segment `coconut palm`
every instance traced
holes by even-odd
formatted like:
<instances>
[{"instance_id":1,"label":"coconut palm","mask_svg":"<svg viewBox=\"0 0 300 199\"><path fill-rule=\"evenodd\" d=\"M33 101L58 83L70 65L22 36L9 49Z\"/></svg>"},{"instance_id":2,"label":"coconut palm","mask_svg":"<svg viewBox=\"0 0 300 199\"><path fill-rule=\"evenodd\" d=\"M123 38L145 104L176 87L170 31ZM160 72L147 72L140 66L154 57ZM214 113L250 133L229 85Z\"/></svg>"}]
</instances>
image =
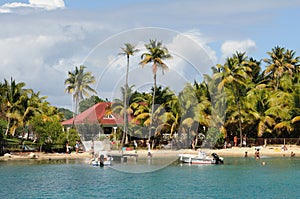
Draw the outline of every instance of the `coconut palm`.
<instances>
[{"instance_id":1,"label":"coconut palm","mask_svg":"<svg viewBox=\"0 0 300 199\"><path fill-rule=\"evenodd\" d=\"M169 111L164 113L162 117L162 121L165 122L163 123L169 126L169 131L171 139L173 137L175 132L177 132L180 124L180 111L178 99L175 95L173 98L173 99L168 102L167 102L170 109Z\"/></svg>"},{"instance_id":2,"label":"coconut palm","mask_svg":"<svg viewBox=\"0 0 300 199\"><path fill-rule=\"evenodd\" d=\"M295 57L295 52L291 50L287 50L284 48L277 46L273 48L271 52L267 52L267 54L271 57L269 58L265 58L264 61L268 64L264 73L265 78L269 79L269 81L273 82L273 86L274 90L277 90L279 86L281 76L282 77L285 73L292 75L296 68L297 67L299 67L299 57Z\"/></svg>"},{"instance_id":3,"label":"coconut palm","mask_svg":"<svg viewBox=\"0 0 300 199\"><path fill-rule=\"evenodd\" d=\"M203 86L206 90L203 94L208 100L210 103L208 110L209 108L209 124L208 126L204 126L204 128L209 129L205 127L218 129L221 133L222 132L224 137L228 136L227 135L227 131L224 123L226 119L226 111L228 102L228 98L226 93L218 90L218 87L217 87L221 80L221 79L217 77L219 76L213 75L214 76L204 75L205 81L205 87ZM217 68L212 68L214 74L222 72L221 71L221 70ZM208 133L212 132L216 132L214 131L208 131Z\"/></svg>"},{"instance_id":4,"label":"coconut palm","mask_svg":"<svg viewBox=\"0 0 300 199\"><path fill-rule=\"evenodd\" d=\"M151 114L151 109L149 106L149 105L151 102L152 98L151 94L147 93L142 93L134 99L130 106L134 111L134 115L133 122L138 122L141 126L145 126L149 127L151 123L151 117L150 112Z\"/></svg>"},{"instance_id":5,"label":"coconut palm","mask_svg":"<svg viewBox=\"0 0 300 199\"><path fill-rule=\"evenodd\" d=\"M24 137L25 131L25 126L28 126L30 120L35 114L39 112L42 113L41 104L42 106L43 102L46 98L47 97L41 97L39 96L40 92L36 93L31 89L26 89L24 93L20 96L18 106L16 110L7 114L7 117L13 120L14 122L11 127L11 131L14 132L18 127L22 128L22 137ZM48 107L50 110L49 106Z\"/></svg>"},{"instance_id":6,"label":"coconut palm","mask_svg":"<svg viewBox=\"0 0 300 199\"><path fill-rule=\"evenodd\" d=\"M198 121L198 113L195 111L198 104L198 100L194 89L192 85L188 83L189 84L186 84L182 92L179 93L178 97L180 106L181 116L181 120L180 131L182 132L180 136L186 148L189 144L190 144L192 135L196 136L199 124Z\"/></svg>"},{"instance_id":7,"label":"coconut palm","mask_svg":"<svg viewBox=\"0 0 300 199\"><path fill-rule=\"evenodd\" d=\"M157 80L157 69L161 69L163 73L164 71L168 69L168 66L162 61L166 59L171 59L172 57L169 53L167 48L163 46L161 41L154 40L150 40L149 44L145 44L145 46L147 50L147 52L143 53L141 57L142 61L141 60L140 65L144 66L149 63L152 63L153 81L154 79L153 94L152 101L151 116L149 132L149 139L150 141L153 119L154 108L155 102L156 82Z\"/></svg>"},{"instance_id":8,"label":"coconut palm","mask_svg":"<svg viewBox=\"0 0 300 199\"><path fill-rule=\"evenodd\" d=\"M124 116L124 132L122 137L122 141L121 148L123 144L126 136L127 139L128 124L128 120L127 109L128 98L127 96L128 84L129 68L130 56L132 56L137 52L140 50L136 49L135 45L129 43L125 43L125 47L121 47L122 51L119 55L125 55L127 60L126 75L125 83L124 100L124 112L123 110Z\"/></svg>"},{"instance_id":9,"label":"coconut palm","mask_svg":"<svg viewBox=\"0 0 300 199\"><path fill-rule=\"evenodd\" d=\"M20 98L24 93L25 91L23 87L25 86L25 83L24 82L16 83L16 82L12 77L9 83L6 79L4 79L3 90L3 96L2 96L7 108L6 116L7 118L7 126L5 135L6 134L7 136L9 131L13 136L15 132L15 130L17 128L11 128L11 123L18 123L11 117L9 117L9 115L19 111L20 103Z\"/></svg>"},{"instance_id":10,"label":"coconut palm","mask_svg":"<svg viewBox=\"0 0 300 199\"><path fill-rule=\"evenodd\" d=\"M114 99L114 102L112 103L111 110L114 114L115 113L122 115L126 115L126 118L124 118L124 126L127 125L126 128L126 132L124 131L123 130L124 140L122 135L122 140L121 147L123 146L124 142L127 143L128 143L128 135L127 137L128 131L128 118L127 116L132 114L133 112L133 111L130 106L127 106L126 104L126 110L124 107L124 101L125 96L126 96L128 104L131 104L131 98L134 94L133 91L133 87L135 86L131 86L126 89L123 87L121 87L122 99L124 100L118 99Z\"/></svg>"},{"instance_id":11,"label":"coconut palm","mask_svg":"<svg viewBox=\"0 0 300 199\"><path fill-rule=\"evenodd\" d=\"M95 79L91 72L85 72L84 70L86 67L82 65L78 68L79 67L75 66L75 71L73 72L68 71L68 77L65 81L65 85L67 85L67 86L64 91L70 94L73 94L73 100L75 105L74 112L74 117L78 114L79 102L84 99L84 96L89 98L90 94L90 92L96 94L96 91L92 88L89 85L95 83Z\"/></svg>"},{"instance_id":12,"label":"coconut palm","mask_svg":"<svg viewBox=\"0 0 300 199\"><path fill-rule=\"evenodd\" d=\"M297 134L300 130L300 71L296 71L298 72L295 72L294 77L292 81L293 86L292 88L292 92L294 100L294 105L295 105L292 110L292 119L291 121L294 127L294 135L296 136L300 136Z\"/></svg>"},{"instance_id":13,"label":"coconut palm","mask_svg":"<svg viewBox=\"0 0 300 199\"><path fill-rule=\"evenodd\" d=\"M241 147L242 145L242 137L243 137L241 116L241 98L243 94L242 92L246 90L245 87L247 86L246 83L248 78L250 78L248 74L251 70L251 69L248 65L247 60L248 62L246 55L245 57L245 53L241 53L237 52L237 53L232 56L234 57L231 57L227 58L225 64L223 65L218 64L217 66L221 72L220 73L216 73L214 74L215 78L220 79L220 81L218 85L218 90L220 91L225 88L226 88L232 93L234 97L234 101L237 106L238 114L238 119L240 135Z\"/></svg>"}]
</instances>

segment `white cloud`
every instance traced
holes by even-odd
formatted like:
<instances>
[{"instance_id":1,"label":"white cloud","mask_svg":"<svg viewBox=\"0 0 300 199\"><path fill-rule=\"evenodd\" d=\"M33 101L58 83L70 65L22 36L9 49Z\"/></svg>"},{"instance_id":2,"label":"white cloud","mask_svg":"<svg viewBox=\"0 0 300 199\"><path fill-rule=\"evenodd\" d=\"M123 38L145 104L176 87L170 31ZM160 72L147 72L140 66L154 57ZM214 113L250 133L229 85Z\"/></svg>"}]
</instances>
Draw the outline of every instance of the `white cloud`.
<instances>
[{"instance_id":1,"label":"white cloud","mask_svg":"<svg viewBox=\"0 0 300 199\"><path fill-rule=\"evenodd\" d=\"M222 55L222 59L226 59L225 58L230 56L236 52L236 51L241 52L251 53L252 52L256 50L256 44L253 40L249 39L245 40L237 41L229 40L231 41L226 41L222 44L221 49Z\"/></svg>"},{"instance_id":2,"label":"white cloud","mask_svg":"<svg viewBox=\"0 0 300 199\"><path fill-rule=\"evenodd\" d=\"M95 77L103 80L97 85L100 89L99 97L110 97L112 91L120 91L119 86L124 85L126 61L125 57L117 56L125 42L136 44L140 48L151 39L162 40L173 55L174 59L166 61L170 69L163 77L158 71L158 83L180 90L186 80L193 81L197 72L201 74L211 72L210 68L221 57L231 56L236 50L252 52L256 49L256 43L263 39L263 44L259 43L259 48L257 52L263 48L268 49L272 47L263 45L275 45L280 38L267 31L273 30L277 22L276 18L287 12L287 7L299 7L300 1L287 2L255 1L248 4L239 1L221 2L217 4L206 1L188 1L183 3L177 0L173 1L162 1L159 6L150 2L140 2L128 3L109 8L105 7L91 8L94 4L84 3L84 9L72 9L72 0L69 1L70 9L66 10L60 9L66 7L63 0L32 0L27 3L17 3L18 0L10 0L16 2L0 6L0 13L11 13L1 15L0 20L1 27L0 36L0 80L13 78L26 83L28 87L47 95L52 104L58 106L64 105L71 101L71 96L64 94L64 81L68 71L74 70L74 65L85 64ZM136 56L132 57L129 82L139 88L149 89L152 85L153 78L150 65L142 68L138 64L142 52L139 52ZM52 10L56 8L55 12L32 12L32 10ZM101 42L98 52L91 52L94 47ZM180 31L183 33L174 32L162 28L168 28ZM288 31L286 35L280 39L290 39ZM131 30L140 27L134 31L120 32L126 30ZM294 12L294 19L298 17L298 13ZM141 27L164 27L160 28L139 28ZM297 39L292 40L296 45ZM280 9L285 12L276 12ZM270 23L270 27L264 25ZM221 47L221 41L225 41ZM272 35L267 37L262 35Z\"/></svg>"},{"instance_id":3,"label":"white cloud","mask_svg":"<svg viewBox=\"0 0 300 199\"><path fill-rule=\"evenodd\" d=\"M115 35L97 46L91 54L86 59L84 64L88 66L88 70L92 70L98 81L96 88L100 96L104 96L110 99L118 98L120 91L120 87L124 85L125 80L126 56L117 56L120 51L120 47L123 46L124 42L128 42L136 45L140 52L130 58L130 64L129 85L135 85L134 89L136 89L142 92L149 91L153 85L152 64L145 65L143 68L138 64L141 60L141 54L146 51L144 45L149 42L149 38L164 42L163 45L167 47L170 53L174 57L170 60L164 60L170 69L162 75L161 71L157 71L157 83L164 87L168 87L172 90L177 92L181 91L187 82L193 83L194 80L201 82L203 75L211 72L210 68L217 59L214 51L208 45L210 40L198 31L195 30L182 33L177 32L173 30L157 28L142 28L135 29Z\"/></svg>"},{"instance_id":4,"label":"white cloud","mask_svg":"<svg viewBox=\"0 0 300 199\"><path fill-rule=\"evenodd\" d=\"M56 9L59 8L63 8L65 7L64 0L29 0L29 4L33 6L34 7L39 7L44 8L48 10Z\"/></svg>"},{"instance_id":5,"label":"white cloud","mask_svg":"<svg viewBox=\"0 0 300 199\"><path fill-rule=\"evenodd\" d=\"M0 13L11 13L11 10L7 8L1 7L0 8Z\"/></svg>"},{"instance_id":6,"label":"white cloud","mask_svg":"<svg viewBox=\"0 0 300 199\"><path fill-rule=\"evenodd\" d=\"M52 10L64 8L65 6L64 0L29 0L29 3L23 3L17 2L7 3L1 6L0 9L0 13L9 13L13 10L11 9L20 8L36 8L48 10Z\"/></svg>"},{"instance_id":7,"label":"white cloud","mask_svg":"<svg viewBox=\"0 0 300 199\"><path fill-rule=\"evenodd\" d=\"M175 36L172 42L173 43L167 44L170 48L170 50L174 51L182 56L195 67L200 68L201 73L205 73L207 72L207 68L210 68L212 64L216 62L217 61L216 52L209 47L209 43L211 42L211 39L203 35L200 31L196 30L192 30L190 31L184 32L179 34Z\"/></svg>"}]
</instances>

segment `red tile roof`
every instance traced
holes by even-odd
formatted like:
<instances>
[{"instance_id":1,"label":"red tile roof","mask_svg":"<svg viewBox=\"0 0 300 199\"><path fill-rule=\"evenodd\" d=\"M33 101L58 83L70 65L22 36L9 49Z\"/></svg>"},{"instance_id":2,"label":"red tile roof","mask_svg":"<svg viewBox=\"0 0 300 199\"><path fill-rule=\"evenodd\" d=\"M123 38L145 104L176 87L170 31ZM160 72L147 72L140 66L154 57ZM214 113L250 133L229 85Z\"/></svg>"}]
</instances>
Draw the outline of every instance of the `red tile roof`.
<instances>
[{"instance_id":1,"label":"red tile roof","mask_svg":"<svg viewBox=\"0 0 300 199\"><path fill-rule=\"evenodd\" d=\"M62 122L63 125L71 125L74 123L74 124L78 124L91 123L89 124L97 123L97 122L103 125L112 125L123 124L123 120L122 116L113 113L113 118L110 118L106 117L105 118L107 109L109 109L111 105L111 102L101 102L97 104L96 104L90 108L79 114L75 117L75 123L74 120L74 118L72 118L68 120ZM130 116L129 115L129 120L131 120Z\"/></svg>"}]
</instances>

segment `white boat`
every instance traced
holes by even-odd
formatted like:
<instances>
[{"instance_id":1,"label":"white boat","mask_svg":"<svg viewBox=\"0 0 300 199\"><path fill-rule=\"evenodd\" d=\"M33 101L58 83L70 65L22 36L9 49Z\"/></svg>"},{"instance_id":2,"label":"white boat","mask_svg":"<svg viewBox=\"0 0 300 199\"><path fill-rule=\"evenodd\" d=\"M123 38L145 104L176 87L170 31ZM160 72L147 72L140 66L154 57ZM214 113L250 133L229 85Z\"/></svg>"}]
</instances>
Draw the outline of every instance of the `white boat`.
<instances>
[{"instance_id":1,"label":"white boat","mask_svg":"<svg viewBox=\"0 0 300 199\"><path fill-rule=\"evenodd\" d=\"M90 165L95 166L95 167L98 166L102 167L105 166L111 166L111 163L113 159L112 157L108 155L104 156L105 155L100 155L100 157L98 158L94 158L90 161Z\"/></svg>"},{"instance_id":2,"label":"white boat","mask_svg":"<svg viewBox=\"0 0 300 199\"><path fill-rule=\"evenodd\" d=\"M223 158L218 156L216 153L212 153L212 155L211 156L207 156L205 152L199 151L198 155L190 154L179 154L180 159L179 159L182 163L197 164L223 164Z\"/></svg>"}]
</instances>

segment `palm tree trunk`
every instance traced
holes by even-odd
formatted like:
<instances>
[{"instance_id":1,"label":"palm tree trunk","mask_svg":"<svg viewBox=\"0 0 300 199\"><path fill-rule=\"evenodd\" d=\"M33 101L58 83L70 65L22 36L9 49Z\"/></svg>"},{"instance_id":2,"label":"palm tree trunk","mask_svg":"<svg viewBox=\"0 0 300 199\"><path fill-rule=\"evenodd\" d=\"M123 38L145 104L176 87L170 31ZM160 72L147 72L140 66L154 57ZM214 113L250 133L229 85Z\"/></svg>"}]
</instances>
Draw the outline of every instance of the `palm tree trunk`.
<instances>
[{"instance_id":1,"label":"palm tree trunk","mask_svg":"<svg viewBox=\"0 0 300 199\"><path fill-rule=\"evenodd\" d=\"M149 138L148 138L150 142L151 135L152 131L151 133L153 123L154 109L155 102L156 88L156 73L154 73L154 83L153 94L152 103L151 114L151 118L149 128Z\"/></svg>"},{"instance_id":2,"label":"palm tree trunk","mask_svg":"<svg viewBox=\"0 0 300 199\"><path fill-rule=\"evenodd\" d=\"M78 114L78 106L79 102L78 98L75 98L74 100L75 104L73 116L73 125L72 123L74 129L75 126L75 121Z\"/></svg>"},{"instance_id":3,"label":"palm tree trunk","mask_svg":"<svg viewBox=\"0 0 300 199\"><path fill-rule=\"evenodd\" d=\"M127 98L128 82L129 66L129 55L127 55L127 60L126 77L125 81L124 98L124 130L122 138L121 148L122 148L124 143L125 139L127 140L128 123L127 110Z\"/></svg>"},{"instance_id":4,"label":"palm tree trunk","mask_svg":"<svg viewBox=\"0 0 300 199\"><path fill-rule=\"evenodd\" d=\"M238 109L238 119L239 125L240 139L240 146L242 146L243 140L243 138L242 125L241 118L240 101L237 101Z\"/></svg>"},{"instance_id":5,"label":"palm tree trunk","mask_svg":"<svg viewBox=\"0 0 300 199\"><path fill-rule=\"evenodd\" d=\"M234 99L238 107L238 121L239 125L240 141L240 145L242 148L243 138L242 126L241 115L240 99L239 97L240 95L238 90L237 85L233 85L235 86L232 86L232 90L234 95Z\"/></svg>"},{"instance_id":6,"label":"palm tree trunk","mask_svg":"<svg viewBox=\"0 0 300 199\"><path fill-rule=\"evenodd\" d=\"M9 131L10 125L10 121L11 121L9 117L8 120L5 134L7 136Z\"/></svg>"}]
</instances>

